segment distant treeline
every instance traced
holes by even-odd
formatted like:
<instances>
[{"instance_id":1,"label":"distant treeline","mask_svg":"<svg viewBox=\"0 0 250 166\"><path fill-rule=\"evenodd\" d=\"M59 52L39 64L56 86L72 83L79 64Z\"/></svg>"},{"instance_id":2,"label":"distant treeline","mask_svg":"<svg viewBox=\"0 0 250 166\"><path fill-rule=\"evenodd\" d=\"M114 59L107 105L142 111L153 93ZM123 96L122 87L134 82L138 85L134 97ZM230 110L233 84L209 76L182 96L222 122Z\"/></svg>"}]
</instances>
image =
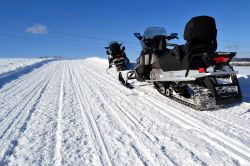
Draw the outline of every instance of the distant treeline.
<instances>
[{"instance_id":1,"label":"distant treeline","mask_svg":"<svg viewBox=\"0 0 250 166\"><path fill-rule=\"evenodd\" d=\"M62 57L58 56L39 56L41 57L38 57L42 59L47 58L60 59L64 59Z\"/></svg>"},{"instance_id":2,"label":"distant treeline","mask_svg":"<svg viewBox=\"0 0 250 166\"><path fill-rule=\"evenodd\" d=\"M229 63L233 66L250 66L250 62L231 62Z\"/></svg>"},{"instance_id":3,"label":"distant treeline","mask_svg":"<svg viewBox=\"0 0 250 166\"><path fill-rule=\"evenodd\" d=\"M230 61L233 62L250 62L250 58L234 58Z\"/></svg>"},{"instance_id":4,"label":"distant treeline","mask_svg":"<svg viewBox=\"0 0 250 166\"><path fill-rule=\"evenodd\" d=\"M233 58L230 63L232 66L250 66L250 58Z\"/></svg>"}]
</instances>

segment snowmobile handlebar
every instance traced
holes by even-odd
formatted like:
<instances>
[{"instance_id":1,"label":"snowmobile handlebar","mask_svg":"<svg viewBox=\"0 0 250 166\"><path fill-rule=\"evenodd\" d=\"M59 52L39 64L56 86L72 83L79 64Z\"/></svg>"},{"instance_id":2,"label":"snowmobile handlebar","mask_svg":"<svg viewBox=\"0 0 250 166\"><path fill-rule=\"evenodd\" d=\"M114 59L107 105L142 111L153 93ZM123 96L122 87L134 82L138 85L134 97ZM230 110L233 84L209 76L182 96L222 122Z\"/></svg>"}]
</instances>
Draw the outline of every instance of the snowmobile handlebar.
<instances>
[{"instance_id":1,"label":"snowmobile handlebar","mask_svg":"<svg viewBox=\"0 0 250 166\"><path fill-rule=\"evenodd\" d=\"M169 46L178 47L178 44L168 43L165 45Z\"/></svg>"},{"instance_id":2,"label":"snowmobile handlebar","mask_svg":"<svg viewBox=\"0 0 250 166\"><path fill-rule=\"evenodd\" d=\"M165 39L169 40L176 39L180 39L178 37L178 33L172 33L168 36L169 35L158 35L164 37L165 37ZM134 33L134 36L139 40L148 40L144 38L146 37L145 36L141 36L141 34L139 33ZM157 36L155 36L151 39L159 37Z\"/></svg>"},{"instance_id":3,"label":"snowmobile handlebar","mask_svg":"<svg viewBox=\"0 0 250 166\"><path fill-rule=\"evenodd\" d=\"M167 36L167 40L176 39L180 39L178 37L178 33L171 33L170 36Z\"/></svg>"}]
</instances>

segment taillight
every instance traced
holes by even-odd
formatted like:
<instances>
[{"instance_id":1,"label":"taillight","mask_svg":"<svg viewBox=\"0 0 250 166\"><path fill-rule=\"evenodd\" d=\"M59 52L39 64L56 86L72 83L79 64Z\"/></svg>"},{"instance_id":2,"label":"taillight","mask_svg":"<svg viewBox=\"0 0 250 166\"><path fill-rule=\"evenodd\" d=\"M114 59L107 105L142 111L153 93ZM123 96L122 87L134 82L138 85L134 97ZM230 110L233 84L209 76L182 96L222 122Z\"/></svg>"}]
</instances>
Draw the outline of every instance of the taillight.
<instances>
[{"instance_id":1,"label":"taillight","mask_svg":"<svg viewBox=\"0 0 250 166\"><path fill-rule=\"evenodd\" d=\"M223 63L227 63L230 59L230 58L222 56L218 56L220 57L214 57L213 60L214 60L216 64Z\"/></svg>"},{"instance_id":2,"label":"taillight","mask_svg":"<svg viewBox=\"0 0 250 166\"><path fill-rule=\"evenodd\" d=\"M199 73L204 73L205 71L205 69L203 68L199 68Z\"/></svg>"},{"instance_id":3,"label":"taillight","mask_svg":"<svg viewBox=\"0 0 250 166\"><path fill-rule=\"evenodd\" d=\"M117 58L122 57L121 54L116 54L116 56Z\"/></svg>"}]
</instances>

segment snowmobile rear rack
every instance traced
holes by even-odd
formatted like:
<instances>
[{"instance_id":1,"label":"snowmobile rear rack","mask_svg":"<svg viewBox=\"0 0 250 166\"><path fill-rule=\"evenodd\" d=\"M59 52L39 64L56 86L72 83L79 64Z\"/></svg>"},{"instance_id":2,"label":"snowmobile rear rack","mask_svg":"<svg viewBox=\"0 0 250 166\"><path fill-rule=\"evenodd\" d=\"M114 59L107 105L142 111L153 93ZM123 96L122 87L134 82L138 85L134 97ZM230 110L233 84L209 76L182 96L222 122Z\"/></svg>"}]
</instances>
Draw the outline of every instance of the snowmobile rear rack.
<instances>
[{"instance_id":1,"label":"snowmobile rear rack","mask_svg":"<svg viewBox=\"0 0 250 166\"><path fill-rule=\"evenodd\" d=\"M201 57L206 66L204 66L205 68L211 65L222 65L229 64L229 63L231 60L236 54L236 52L215 52L217 53L209 54L206 53L202 54L198 54L192 55L191 59L189 60L188 65L186 72L185 77L187 77L192 63L194 58ZM188 54L187 56L189 56Z\"/></svg>"}]
</instances>

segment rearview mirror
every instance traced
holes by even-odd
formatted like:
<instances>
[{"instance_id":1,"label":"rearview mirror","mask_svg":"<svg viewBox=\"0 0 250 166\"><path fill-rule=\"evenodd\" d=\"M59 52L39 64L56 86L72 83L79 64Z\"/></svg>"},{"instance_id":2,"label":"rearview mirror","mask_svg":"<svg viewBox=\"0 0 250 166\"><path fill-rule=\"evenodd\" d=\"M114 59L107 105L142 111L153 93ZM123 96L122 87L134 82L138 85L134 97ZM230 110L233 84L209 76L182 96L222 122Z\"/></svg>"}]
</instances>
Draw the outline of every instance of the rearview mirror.
<instances>
[{"instance_id":1,"label":"rearview mirror","mask_svg":"<svg viewBox=\"0 0 250 166\"><path fill-rule=\"evenodd\" d=\"M170 36L172 39L177 38L178 40L178 33L171 33Z\"/></svg>"},{"instance_id":2,"label":"rearview mirror","mask_svg":"<svg viewBox=\"0 0 250 166\"><path fill-rule=\"evenodd\" d=\"M105 49L109 49L109 47L104 47Z\"/></svg>"},{"instance_id":3,"label":"rearview mirror","mask_svg":"<svg viewBox=\"0 0 250 166\"><path fill-rule=\"evenodd\" d=\"M142 39L142 35L141 37L140 33L134 33L134 36L140 40Z\"/></svg>"},{"instance_id":4,"label":"rearview mirror","mask_svg":"<svg viewBox=\"0 0 250 166\"><path fill-rule=\"evenodd\" d=\"M124 47L123 45L122 50L125 51L125 46Z\"/></svg>"}]
</instances>

